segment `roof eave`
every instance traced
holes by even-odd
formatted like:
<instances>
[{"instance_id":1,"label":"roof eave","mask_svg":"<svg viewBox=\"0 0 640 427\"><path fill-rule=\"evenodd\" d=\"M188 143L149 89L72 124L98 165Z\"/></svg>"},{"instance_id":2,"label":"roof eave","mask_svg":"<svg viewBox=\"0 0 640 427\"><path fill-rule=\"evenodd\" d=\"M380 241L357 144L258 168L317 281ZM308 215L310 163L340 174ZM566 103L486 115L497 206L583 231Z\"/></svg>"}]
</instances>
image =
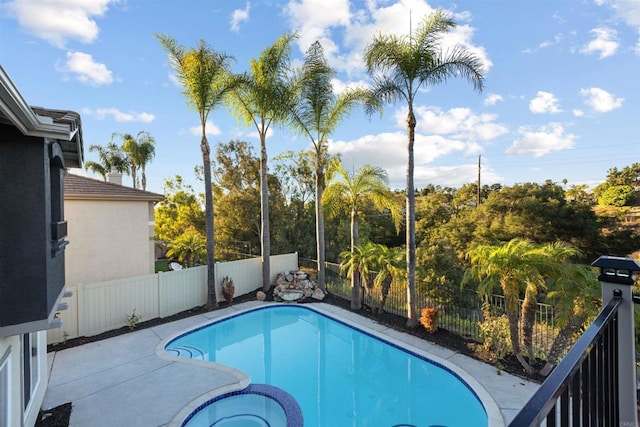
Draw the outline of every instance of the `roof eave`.
<instances>
[{"instance_id":1,"label":"roof eave","mask_svg":"<svg viewBox=\"0 0 640 427\"><path fill-rule=\"evenodd\" d=\"M31 136L56 139L66 141L75 141L75 147L76 155L69 159L65 159L66 166L71 167L81 167L83 162L82 138L79 126L72 130L71 126L65 124L49 123L43 122L39 117L26 102L7 73L0 64L0 108L9 121L21 131L24 135Z\"/></svg>"}]
</instances>

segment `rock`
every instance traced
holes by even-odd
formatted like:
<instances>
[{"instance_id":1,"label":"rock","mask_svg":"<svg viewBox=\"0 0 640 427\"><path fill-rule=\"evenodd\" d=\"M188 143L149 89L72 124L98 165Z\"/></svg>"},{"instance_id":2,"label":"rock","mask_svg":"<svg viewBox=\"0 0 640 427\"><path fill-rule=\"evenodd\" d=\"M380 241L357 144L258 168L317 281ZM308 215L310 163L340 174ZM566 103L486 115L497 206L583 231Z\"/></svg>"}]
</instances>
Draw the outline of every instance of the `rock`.
<instances>
[{"instance_id":1,"label":"rock","mask_svg":"<svg viewBox=\"0 0 640 427\"><path fill-rule=\"evenodd\" d=\"M265 301L266 297L266 294L262 291L258 291L256 295L257 300L260 301Z\"/></svg>"},{"instance_id":2,"label":"rock","mask_svg":"<svg viewBox=\"0 0 640 427\"><path fill-rule=\"evenodd\" d=\"M311 297L316 300L321 301L324 299L325 295L325 294L320 288L316 288L313 292L312 296Z\"/></svg>"},{"instance_id":3,"label":"rock","mask_svg":"<svg viewBox=\"0 0 640 427\"><path fill-rule=\"evenodd\" d=\"M310 275L304 271L299 270L297 271L285 271L278 274L273 295L275 301L283 302L282 301L290 302L312 297L316 288L316 284L310 279ZM314 298L321 301L325 296L324 292L316 293Z\"/></svg>"},{"instance_id":4,"label":"rock","mask_svg":"<svg viewBox=\"0 0 640 427\"><path fill-rule=\"evenodd\" d=\"M303 297L303 293L299 291L288 291L284 293L279 296L285 301L292 302L290 301L295 301Z\"/></svg>"}]
</instances>

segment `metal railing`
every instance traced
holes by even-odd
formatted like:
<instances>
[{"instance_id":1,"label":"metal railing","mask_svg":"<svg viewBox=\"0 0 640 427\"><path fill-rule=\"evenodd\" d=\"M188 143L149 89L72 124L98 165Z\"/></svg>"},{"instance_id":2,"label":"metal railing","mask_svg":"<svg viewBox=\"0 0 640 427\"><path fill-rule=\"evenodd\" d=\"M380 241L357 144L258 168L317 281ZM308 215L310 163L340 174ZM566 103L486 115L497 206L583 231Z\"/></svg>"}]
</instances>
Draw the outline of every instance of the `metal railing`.
<instances>
[{"instance_id":1,"label":"metal railing","mask_svg":"<svg viewBox=\"0 0 640 427\"><path fill-rule=\"evenodd\" d=\"M619 375L617 362L618 340L617 328L618 310L623 300L619 295L612 299L562 360L511 423L509 427L539 426L545 420L547 426L619 426L618 396L618 381Z\"/></svg>"},{"instance_id":2,"label":"metal railing","mask_svg":"<svg viewBox=\"0 0 640 427\"><path fill-rule=\"evenodd\" d=\"M637 388L635 350L634 299L632 291L636 277L631 272L640 271L640 265L634 259L602 256L591 265L601 270L599 278L602 288L602 298L604 307L598 316L509 425L509 427L549 426L573 426L634 427L638 425Z\"/></svg>"}]
</instances>

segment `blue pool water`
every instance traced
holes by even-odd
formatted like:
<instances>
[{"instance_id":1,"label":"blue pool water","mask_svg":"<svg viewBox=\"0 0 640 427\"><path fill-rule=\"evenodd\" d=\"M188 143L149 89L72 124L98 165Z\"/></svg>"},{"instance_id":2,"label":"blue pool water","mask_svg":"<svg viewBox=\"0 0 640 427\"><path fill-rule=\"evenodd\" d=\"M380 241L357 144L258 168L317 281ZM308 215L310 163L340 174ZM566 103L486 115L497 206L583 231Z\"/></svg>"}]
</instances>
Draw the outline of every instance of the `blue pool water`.
<instances>
[{"instance_id":1,"label":"blue pool water","mask_svg":"<svg viewBox=\"0 0 640 427\"><path fill-rule=\"evenodd\" d=\"M293 395L302 409L305 426L382 426L387 427L399 425L430 426L486 426L488 422L485 410L475 393L454 373L437 363L424 358L309 309L297 306L272 306L254 310L217 322L182 335L170 341L164 348L169 352L184 357L214 361L239 369L250 376L252 383L264 383L278 387Z\"/></svg>"},{"instance_id":2,"label":"blue pool water","mask_svg":"<svg viewBox=\"0 0 640 427\"><path fill-rule=\"evenodd\" d=\"M264 396L252 394L247 395L240 395L229 397L208 405L200 411L199 411L188 421L187 426L242 427L240 426L251 427L286 426L287 423L284 409L277 403Z\"/></svg>"}]
</instances>

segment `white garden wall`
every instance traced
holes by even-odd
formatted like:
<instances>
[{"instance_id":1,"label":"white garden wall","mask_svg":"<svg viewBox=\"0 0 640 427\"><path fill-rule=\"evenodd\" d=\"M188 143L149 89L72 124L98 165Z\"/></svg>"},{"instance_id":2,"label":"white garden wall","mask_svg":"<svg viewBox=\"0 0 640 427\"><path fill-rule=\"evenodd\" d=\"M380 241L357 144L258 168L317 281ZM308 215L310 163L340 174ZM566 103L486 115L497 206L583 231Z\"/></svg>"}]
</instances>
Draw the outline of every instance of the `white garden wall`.
<instances>
[{"instance_id":1,"label":"white garden wall","mask_svg":"<svg viewBox=\"0 0 640 427\"><path fill-rule=\"evenodd\" d=\"M63 319L63 327L47 331L48 344L50 344L81 336L90 336L125 326L133 312L143 321L168 316L206 304L206 292L207 266L201 266L179 271L167 272L112 281L67 287L66 290L72 291L73 295L62 300L68 304L68 309L60 312L59 317ZM215 272L218 301L223 301L220 284L223 277L228 276L233 280L235 287L235 295L243 295L254 291L261 287L261 258L253 258L244 260L215 264ZM270 261L271 283L274 283L278 273L298 269L298 253L281 255L272 256Z\"/></svg>"}]
</instances>

